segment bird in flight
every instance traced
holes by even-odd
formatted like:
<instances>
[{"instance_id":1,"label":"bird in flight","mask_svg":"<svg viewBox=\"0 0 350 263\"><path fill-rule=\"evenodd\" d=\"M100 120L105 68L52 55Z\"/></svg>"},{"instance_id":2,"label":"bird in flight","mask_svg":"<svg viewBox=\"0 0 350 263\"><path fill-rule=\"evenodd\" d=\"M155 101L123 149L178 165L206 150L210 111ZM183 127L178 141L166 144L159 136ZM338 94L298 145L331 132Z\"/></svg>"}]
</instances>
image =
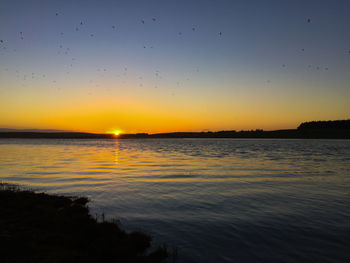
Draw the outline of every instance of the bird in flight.
<instances>
[{"instance_id":1,"label":"bird in flight","mask_svg":"<svg viewBox=\"0 0 350 263\"><path fill-rule=\"evenodd\" d=\"M308 23L311 23L311 19L309 17L307 20Z\"/></svg>"}]
</instances>

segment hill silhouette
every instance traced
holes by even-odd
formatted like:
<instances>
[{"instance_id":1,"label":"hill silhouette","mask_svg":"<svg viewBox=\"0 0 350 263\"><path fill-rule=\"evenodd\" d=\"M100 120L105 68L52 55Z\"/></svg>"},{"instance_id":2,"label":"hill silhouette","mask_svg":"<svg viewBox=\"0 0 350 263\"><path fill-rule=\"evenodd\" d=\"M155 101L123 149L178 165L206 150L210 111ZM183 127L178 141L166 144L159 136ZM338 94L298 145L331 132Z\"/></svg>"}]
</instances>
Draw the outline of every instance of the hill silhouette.
<instances>
[{"instance_id":1,"label":"hill silhouette","mask_svg":"<svg viewBox=\"0 0 350 263\"><path fill-rule=\"evenodd\" d=\"M0 132L0 138L33 138L60 139L130 139L172 138L278 138L313 139L350 139L350 119L348 120L320 121L302 122L297 129L291 129L267 131L261 129L241 131L231 130L227 131L207 132L182 132L162 133L150 134L146 133L126 134L120 134L118 137L113 134L100 134L76 132L24 132L20 131L12 132Z\"/></svg>"}]
</instances>

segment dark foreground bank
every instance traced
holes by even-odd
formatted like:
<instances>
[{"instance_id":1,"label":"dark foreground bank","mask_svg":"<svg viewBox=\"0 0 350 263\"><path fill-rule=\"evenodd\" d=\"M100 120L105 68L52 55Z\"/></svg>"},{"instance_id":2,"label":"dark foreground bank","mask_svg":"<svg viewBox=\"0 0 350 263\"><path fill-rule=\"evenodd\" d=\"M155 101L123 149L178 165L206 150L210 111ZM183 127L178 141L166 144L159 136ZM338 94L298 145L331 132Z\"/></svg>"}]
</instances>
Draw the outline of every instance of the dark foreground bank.
<instances>
[{"instance_id":1,"label":"dark foreground bank","mask_svg":"<svg viewBox=\"0 0 350 263\"><path fill-rule=\"evenodd\" d=\"M150 252L151 240L150 236L140 232L125 233L115 222L99 222L89 214L89 210L87 206L88 199L50 195L43 193L37 193L26 190L20 190L18 187L0 183L0 240L1 262L120 262L164 262L168 255L166 248L160 247Z\"/></svg>"}]
</instances>

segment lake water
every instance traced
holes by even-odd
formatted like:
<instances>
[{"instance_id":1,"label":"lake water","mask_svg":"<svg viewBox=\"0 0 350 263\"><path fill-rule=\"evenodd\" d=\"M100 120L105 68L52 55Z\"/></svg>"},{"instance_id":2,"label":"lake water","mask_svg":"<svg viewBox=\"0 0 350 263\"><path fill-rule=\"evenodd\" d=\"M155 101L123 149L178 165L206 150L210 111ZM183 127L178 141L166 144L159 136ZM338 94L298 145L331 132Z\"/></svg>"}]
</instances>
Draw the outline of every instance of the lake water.
<instances>
[{"instance_id":1,"label":"lake water","mask_svg":"<svg viewBox=\"0 0 350 263\"><path fill-rule=\"evenodd\" d=\"M170 248L178 247L178 262L350 262L350 140L329 140L181 139L113 140L0 139L0 180L25 185L31 188L59 194L88 196L91 200L92 213L104 213L107 218L117 218L127 230L142 230L153 235L155 244L167 243Z\"/></svg>"}]
</instances>

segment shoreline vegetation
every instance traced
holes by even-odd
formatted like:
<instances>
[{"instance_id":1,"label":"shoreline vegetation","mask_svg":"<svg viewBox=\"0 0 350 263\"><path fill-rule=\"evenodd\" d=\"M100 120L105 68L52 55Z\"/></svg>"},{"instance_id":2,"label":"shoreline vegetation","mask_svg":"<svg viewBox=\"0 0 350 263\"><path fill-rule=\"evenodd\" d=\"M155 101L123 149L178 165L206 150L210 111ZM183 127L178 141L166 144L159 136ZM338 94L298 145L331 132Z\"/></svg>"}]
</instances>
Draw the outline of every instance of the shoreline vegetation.
<instances>
[{"instance_id":1,"label":"shoreline vegetation","mask_svg":"<svg viewBox=\"0 0 350 263\"><path fill-rule=\"evenodd\" d=\"M150 134L146 133L126 134L121 134L117 136L113 134L102 134L78 132L59 132L15 131L0 131L0 138L30 138L75 139L141 139L164 138L262 138L305 139L350 139L350 119L346 120L326 121L314 121L301 123L297 129L291 129L267 131L260 129L245 131L235 131L235 130L211 132L182 132L162 133Z\"/></svg>"},{"instance_id":2,"label":"shoreline vegetation","mask_svg":"<svg viewBox=\"0 0 350 263\"><path fill-rule=\"evenodd\" d=\"M71 197L52 195L21 189L17 186L4 183L0 183L0 232L1 262L50 262L55 263L62 262L131 262L150 263L165 262L169 253L165 246L150 250L151 244L151 237L145 233L139 232L126 233L115 221L105 221L99 222L89 214L88 199L84 197Z\"/></svg>"}]
</instances>

